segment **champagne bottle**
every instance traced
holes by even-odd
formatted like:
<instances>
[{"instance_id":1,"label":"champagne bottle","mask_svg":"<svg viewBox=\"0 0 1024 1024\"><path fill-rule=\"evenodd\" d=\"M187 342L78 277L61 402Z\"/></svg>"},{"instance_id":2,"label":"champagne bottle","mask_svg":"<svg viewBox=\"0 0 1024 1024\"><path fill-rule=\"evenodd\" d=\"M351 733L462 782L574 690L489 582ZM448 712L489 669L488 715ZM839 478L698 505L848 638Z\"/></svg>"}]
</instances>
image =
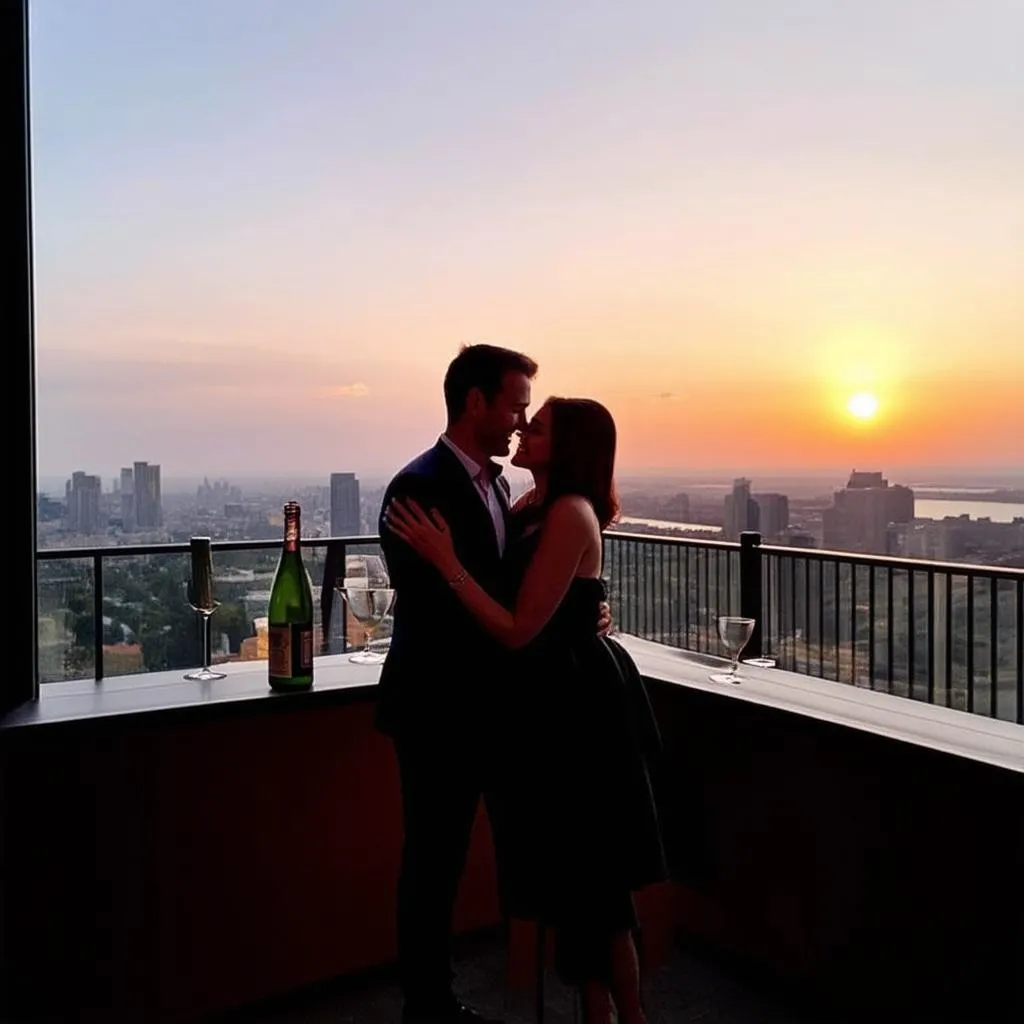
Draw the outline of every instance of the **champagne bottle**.
<instances>
[{"instance_id":1,"label":"champagne bottle","mask_svg":"<svg viewBox=\"0 0 1024 1024\"><path fill-rule=\"evenodd\" d=\"M285 523L283 549L272 587L268 610L268 639L269 683L272 691L291 692L309 689L313 684L313 601L310 580L302 561L300 546L300 506L295 502L288 502L284 507Z\"/></svg>"}]
</instances>

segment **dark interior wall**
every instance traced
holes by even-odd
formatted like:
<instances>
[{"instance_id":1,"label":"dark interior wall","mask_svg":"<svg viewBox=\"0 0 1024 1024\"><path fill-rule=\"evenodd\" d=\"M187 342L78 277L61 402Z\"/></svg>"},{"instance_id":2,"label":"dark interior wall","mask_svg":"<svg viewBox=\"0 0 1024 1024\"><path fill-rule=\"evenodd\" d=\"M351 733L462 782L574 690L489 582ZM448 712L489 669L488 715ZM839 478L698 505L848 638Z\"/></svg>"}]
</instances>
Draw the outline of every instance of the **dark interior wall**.
<instances>
[{"instance_id":1,"label":"dark interior wall","mask_svg":"<svg viewBox=\"0 0 1024 1024\"><path fill-rule=\"evenodd\" d=\"M394 959L394 890L401 838L397 774L389 742L372 730L372 702L188 720L168 716L4 731L0 736L3 995L8 1004L48 1019L173 1020L242 1003ZM651 692L673 764L674 830L686 884L646 894L640 902L650 935L669 918L682 938L874 1015L964 1005L976 1021L993 1001L1018 1002L1024 919L1024 776L721 696L656 682ZM459 904L459 931L498 923L487 821L480 817Z\"/></svg>"},{"instance_id":2,"label":"dark interior wall","mask_svg":"<svg viewBox=\"0 0 1024 1024\"><path fill-rule=\"evenodd\" d=\"M1015 1005L1024 1017L1018 973L1024 960L1024 775L901 742L677 685L653 684L652 695L669 750L675 759L681 817L705 866L700 882L679 890L677 916L685 939L726 952L843 1005L871 1013L969 1009L967 1020Z\"/></svg>"},{"instance_id":3,"label":"dark interior wall","mask_svg":"<svg viewBox=\"0 0 1024 1024\"><path fill-rule=\"evenodd\" d=\"M363 703L308 712L248 715L163 725L158 718L142 726L115 722L103 729L64 726L5 735L0 761L3 778L31 778L30 784L3 794L5 990L32 1011L130 1020L167 1019L239 1004L300 985L390 961L395 955L394 914L401 831L397 773L389 741L372 730L373 704ZM480 817L459 902L456 924L462 930L498 923L493 864L485 818Z\"/></svg>"}]
</instances>

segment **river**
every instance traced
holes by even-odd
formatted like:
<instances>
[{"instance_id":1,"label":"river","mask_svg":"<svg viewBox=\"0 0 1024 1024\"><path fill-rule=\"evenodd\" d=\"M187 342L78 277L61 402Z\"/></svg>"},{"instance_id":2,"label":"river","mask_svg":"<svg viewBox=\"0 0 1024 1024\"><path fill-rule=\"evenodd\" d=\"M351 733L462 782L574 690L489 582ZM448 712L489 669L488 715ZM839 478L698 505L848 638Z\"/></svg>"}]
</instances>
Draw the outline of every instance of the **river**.
<instances>
[{"instance_id":1,"label":"river","mask_svg":"<svg viewBox=\"0 0 1024 1024\"><path fill-rule=\"evenodd\" d=\"M918 498L914 500L916 518L940 520L947 517L969 516L973 519L989 518L995 522L1010 523L1016 517L1024 517L1024 504L962 500L924 499ZM627 532L630 526L641 526L651 529L689 531L714 535L722 533L722 527L704 524L685 523L631 516L622 516L619 523Z\"/></svg>"},{"instance_id":2,"label":"river","mask_svg":"<svg viewBox=\"0 0 1024 1024\"><path fill-rule=\"evenodd\" d=\"M993 502L964 500L952 500L921 498L915 498L915 516L919 518L940 520L947 517L956 517L967 515L972 519L989 518L995 522L1009 523L1016 517L1024 518L1024 503Z\"/></svg>"},{"instance_id":3,"label":"river","mask_svg":"<svg viewBox=\"0 0 1024 1024\"><path fill-rule=\"evenodd\" d=\"M679 530L718 534L722 533L722 528L718 526L703 524L684 523L629 516L621 516L619 521L622 526L626 528L630 526L642 526L650 528Z\"/></svg>"}]
</instances>

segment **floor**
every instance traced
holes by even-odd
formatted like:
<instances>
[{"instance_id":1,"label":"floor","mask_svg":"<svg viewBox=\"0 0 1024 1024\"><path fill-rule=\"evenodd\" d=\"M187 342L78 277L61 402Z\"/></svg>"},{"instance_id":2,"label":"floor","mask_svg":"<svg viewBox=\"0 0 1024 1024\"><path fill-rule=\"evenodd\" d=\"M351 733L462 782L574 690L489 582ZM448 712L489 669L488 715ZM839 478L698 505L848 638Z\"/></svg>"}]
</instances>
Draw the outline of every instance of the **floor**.
<instances>
[{"instance_id":1,"label":"floor","mask_svg":"<svg viewBox=\"0 0 1024 1024\"><path fill-rule=\"evenodd\" d=\"M798 1011L777 993L767 991L753 982L743 982L724 968L677 950L661 970L646 980L645 995L650 1024L836 1024L832 1018ZM400 996L392 977L380 976L349 980L247 1009L224 1019L236 1024L400 1024ZM489 938L476 941L456 958L459 994L478 1010L499 1016L507 1024L532 1024L535 1020L533 990L504 990L505 957L499 940ZM549 976L546 986L545 1024L577 1024L571 993Z\"/></svg>"}]
</instances>

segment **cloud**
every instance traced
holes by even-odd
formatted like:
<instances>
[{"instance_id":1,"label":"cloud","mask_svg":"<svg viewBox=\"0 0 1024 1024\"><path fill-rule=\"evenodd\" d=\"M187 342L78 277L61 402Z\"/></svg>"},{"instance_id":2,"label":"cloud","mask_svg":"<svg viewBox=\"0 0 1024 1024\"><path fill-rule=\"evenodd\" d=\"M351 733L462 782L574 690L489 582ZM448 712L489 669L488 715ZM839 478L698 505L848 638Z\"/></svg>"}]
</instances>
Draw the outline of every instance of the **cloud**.
<instances>
[{"instance_id":1,"label":"cloud","mask_svg":"<svg viewBox=\"0 0 1024 1024\"><path fill-rule=\"evenodd\" d=\"M338 398L351 398L363 397L369 394L370 390L368 386L362 382L355 382L350 384L326 388L324 391L325 397Z\"/></svg>"},{"instance_id":2,"label":"cloud","mask_svg":"<svg viewBox=\"0 0 1024 1024\"><path fill-rule=\"evenodd\" d=\"M654 396L660 400L674 400L678 397L675 393L667 391L662 392L658 393Z\"/></svg>"},{"instance_id":3,"label":"cloud","mask_svg":"<svg viewBox=\"0 0 1024 1024\"><path fill-rule=\"evenodd\" d=\"M370 394L367 365L309 355L297 359L292 351L166 342L160 346L85 351L41 346L37 353L39 399L44 403L90 408L105 408L113 401L121 407L152 407L232 398L246 404L304 395L306 399L365 397ZM324 386L327 380L347 382L337 386Z\"/></svg>"}]
</instances>

